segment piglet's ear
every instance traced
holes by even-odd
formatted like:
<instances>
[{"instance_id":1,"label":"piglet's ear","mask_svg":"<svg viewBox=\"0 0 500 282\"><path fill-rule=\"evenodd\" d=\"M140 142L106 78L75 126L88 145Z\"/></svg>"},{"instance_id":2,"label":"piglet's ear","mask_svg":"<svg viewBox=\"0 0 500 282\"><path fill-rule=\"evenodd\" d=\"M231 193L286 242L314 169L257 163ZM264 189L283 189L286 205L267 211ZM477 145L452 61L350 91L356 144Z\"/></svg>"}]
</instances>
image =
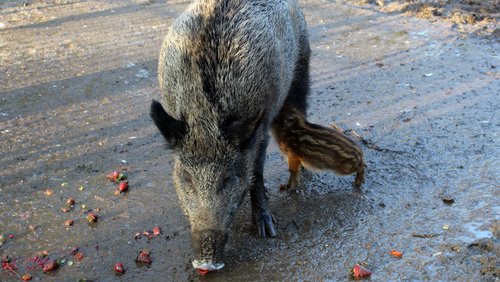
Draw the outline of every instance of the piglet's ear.
<instances>
[{"instance_id":1,"label":"piglet's ear","mask_svg":"<svg viewBox=\"0 0 500 282\"><path fill-rule=\"evenodd\" d=\"M253 145L254 143L257 130L263 121L264 111L262 110L255 115L245 119L241 119L229 118L224 122L223 127L225 133L228 139L232 140L238 143L241 150L244 150Z\"/></svg>"},{"instance_id":2,"label":"piglet's ear","mask_svg":"<svg viewBox=\"0 0 500 282\"><path fill-rule=\"evenodd\" d=\"M154 100L153 99L150 110L150 115L160 132L164 137L169 145L175 148L184 137L187 131L187 123L182 120L178 120L169 115L158 101Z\"/></svg>"}]
</instances>

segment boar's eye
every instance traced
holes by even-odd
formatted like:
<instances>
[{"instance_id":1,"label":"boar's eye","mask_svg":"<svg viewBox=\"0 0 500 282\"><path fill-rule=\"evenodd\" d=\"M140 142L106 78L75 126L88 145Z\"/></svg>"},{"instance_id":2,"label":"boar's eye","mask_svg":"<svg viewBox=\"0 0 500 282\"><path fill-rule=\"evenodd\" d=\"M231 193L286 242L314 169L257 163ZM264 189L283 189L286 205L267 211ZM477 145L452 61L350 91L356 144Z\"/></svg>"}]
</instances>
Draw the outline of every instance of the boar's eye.
<instances>
[{"instance_id":1,"label":"boar's eye","mask_svg":"<svg viewBox=\"0 0 500 282\"><path fill-rule=\"evenodd\" d=\"M231 180L231 176L230 175L226 175L223 179L222 186L224 187L228 185Z\"/></svg>"},{"instance_id":2,"label":"boar's eye","mask_svg":"<svg viewBox=\"0 0 500 282\"><path fill-rule=\"evenodd\" d=\"M193 180L191 174L185 170L184 169L182 176L184 181L191 185L193 184Z\"/></svg>"}]
</instances>

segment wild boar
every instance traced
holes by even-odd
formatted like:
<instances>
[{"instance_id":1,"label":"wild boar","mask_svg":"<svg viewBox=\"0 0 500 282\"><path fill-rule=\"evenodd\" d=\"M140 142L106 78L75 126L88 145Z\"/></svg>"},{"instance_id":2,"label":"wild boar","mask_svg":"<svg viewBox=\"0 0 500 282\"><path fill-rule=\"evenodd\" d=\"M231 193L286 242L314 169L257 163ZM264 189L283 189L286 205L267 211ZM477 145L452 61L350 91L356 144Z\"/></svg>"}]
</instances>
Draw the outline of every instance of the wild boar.
<instances>
[{"instance_id":1,"label":"wild boar","mask_svg":"<svg viewBox=\"0 0 500 282\"><path fill-rule=\"evenodd\" d=\"M294 134L294 128L284 121L287 111L293 110L305 119L309 86L309 66L310 50L305 19L296 0L199 0L193 2L183 14L179 16L167 34L160 51L158 79L165 108L157 101L153 100L150 112L152 119L172 150L174 158L173 182L181 205L191 224L192 240L195 256L193 267L206 271L218 270L224 267L224 250L233 216L249 191L251 200L252 218L261 237L275 237L277 233L269 207L263 177L265 155L269 137L268 130L272 127L279 144L298 139L282 138L277 133ZM288 144L292 149L301 144Z\"/></svg>"}]
</instances>

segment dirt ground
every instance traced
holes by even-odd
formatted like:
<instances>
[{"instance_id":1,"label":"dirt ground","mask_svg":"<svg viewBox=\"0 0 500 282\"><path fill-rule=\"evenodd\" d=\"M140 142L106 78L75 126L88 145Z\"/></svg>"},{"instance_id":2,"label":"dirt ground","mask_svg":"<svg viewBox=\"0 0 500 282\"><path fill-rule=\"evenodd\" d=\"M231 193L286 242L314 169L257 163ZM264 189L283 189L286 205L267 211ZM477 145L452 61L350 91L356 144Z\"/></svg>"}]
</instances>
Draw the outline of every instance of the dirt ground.
<instances>
[{"instance_id":1,"label":"dirt ground","mask_svg":"<svg viewBox=\"0 0 500 282\"><path fill-rule=\"evenodd\" d=\"M191 267L192 256L189 224L180 210L170 177L172 158L147 113L151 98L160 98L156 77L159 48L168 28L190 1L121 0L84 1L74 0L48 1L1 1L0 6L0 215L0 256L12 260L0 272L0 281L20 281L19 275L30 273L36 281L147 281L341 281L350 279L348 269L358 262L373 270L372 281L418 280L433 281L495 281L499 279L500 235L498 118L500 85L500 44L498 40L498 1L485 1L482 10L467 10L468 6L449 6L463 1L446 1L429 17L415 17L414 6L388 12L389 5L403 5L404 1L366 2L313 0L301 1L308 22L312 49L312 91L309 110L311 121L325 125L336 123L362 145L367 163L367 179L361 195L351 189L352 177L340 177L327 173L308 173L302 189L295 193L281 193L278 186L288 178L287 166L275 142L269 146L265 172L271 208L276 218L279 235L273 239L258 239L251 224L248 199L236 217L227 248L227 262L225 270L200 277ZM115 196L116 185L106 181L105 174L117 168L127 171L130 184L129 192ZM56 271L44 274L33 257L44 250L61 265ZM465 12L481 13L472 24L449 21L456 7ZM153 263L147 266L135 264L136 255L143 249L150 250ZM163 234L150 239L134 235L159 225ZM98 223L87 223L86 216L90 209L99 215ZM114 274L113 265L122 261L125 274ZM67 212L61 212L71 196L77 203ZM391 257L389 252L394 249L404 252L402 259ZM85 256L80 262L71 254L74 247ZM67 219L74 219L74 226L64 226Z\"/></svg>"},{"instance_id":2,"label":"dirt ground","mask_svg":"<svg viewBox=\"0 0 500 282\"><path fill-rule=\"evenodd\" d=\"M498 27L498 20L500 20L500 0L425 0L342 0L343 3L358 5L366 7L370 7L370 5L376 5L375 10L386 13L403 13L409 16L414 16L432 21L442 20L452 24L452 28L462 32L470 33L482 36L490 36L498 39L500 35L500 30Z\"/></svg>"}]
</instances>

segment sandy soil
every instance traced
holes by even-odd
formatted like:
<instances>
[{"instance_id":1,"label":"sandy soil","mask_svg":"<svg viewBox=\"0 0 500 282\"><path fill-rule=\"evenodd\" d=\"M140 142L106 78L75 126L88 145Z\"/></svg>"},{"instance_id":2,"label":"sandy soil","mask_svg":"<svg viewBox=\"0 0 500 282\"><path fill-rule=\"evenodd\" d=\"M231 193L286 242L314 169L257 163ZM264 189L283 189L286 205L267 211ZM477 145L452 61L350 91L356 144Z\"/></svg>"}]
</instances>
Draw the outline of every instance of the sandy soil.
<instances>
[{"instance_id":1,"label":"sandy soil","mask_svg":"<svg viewBox=\"0 0 500 282\"><path fill-rule=\"evenodd\" d=\"M348 269L358 262L373 270L372 280L445 280L496 281L500 274L498 159L499 154L498 131L500 43L495 39L495 22L488 22L484 31L479 23L457 24L439 17L432 20L409 16L405 13L381 11L389 2L383 5L317 0L301 1L308 21L313 52L310 120L323 124L336 123L363 146L367 163L367 179L362 196L351 189L352 177L338 177L329 173L308 174L303 189L296 193L281 193L278 188L288 177L285 161L274 143L269 146L265 175L273 211L278 221L279 236L274 239L258 239L251 225L249 202L244 204L233 225L227 251L227 266L223 271L201 278L192 270L189 224L181 212L170 178L171 158L148 115L149 100L160 97L156 79L158 51L164 35L174 19L187 5L189 1L117 0L95 1L64 0L58 1L3 1L0 5L0 168L0 256L10 256L20 275L26 273L45 281L71 281L82 279L97 281L191 280L212 281L336 281L349 279ZM130 192L117 196L113 193L117 186L106 181L105 173L117 168L126 170L130 181ZM62 267L47 275L27 260L45 249ZM141 249L150 249L153 262L150 266L137 265L134 260ZM135 233L150 229L160 225L163 234L154 238L134 238ZM19 277L3 268L0 272L0 281L18 281ZM90 208L99 214L99 222L89 225L84 216ZM67 213L60 212L69 196L76 200L76 205ZM120 260L127 272L116 276L112 266ZM82 261L77 261L70 253L75 246L85 255ZM389 253L393 248L404 252L403 258L392 258ZM68 218L76 222L70 227L63 225ZM53 190L54 195L46 195L47 188Z\"/></svg>"}]
</instances>

